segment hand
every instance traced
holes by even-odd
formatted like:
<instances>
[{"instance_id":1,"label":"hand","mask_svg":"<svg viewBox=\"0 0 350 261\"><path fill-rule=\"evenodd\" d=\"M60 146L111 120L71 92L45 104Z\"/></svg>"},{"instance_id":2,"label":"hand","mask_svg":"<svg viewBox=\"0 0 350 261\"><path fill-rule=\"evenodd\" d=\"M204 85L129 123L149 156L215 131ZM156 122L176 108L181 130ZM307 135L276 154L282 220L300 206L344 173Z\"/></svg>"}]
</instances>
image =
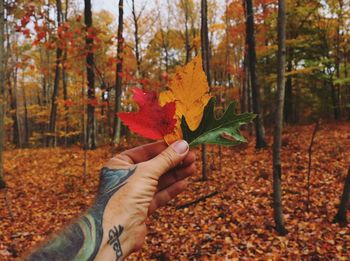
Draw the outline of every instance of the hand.
<instances>
[{"instance_id":1,"label":"hand","mask_svg":"<svg viewBox=\"0 0 350 261\"><path fill-rule=\"evenodd\" d=\"M101 172L101 181L99 194L95 204L92 208L93 215L96 216L98 211L102 214L102 226L104 231L100 248L98 252L95 260L114 260L125 257L142 246L147 232L145 222L147 217L155 211L159 207L163 206L186 188L187 184L186 178L195 172L195 156L193 152L189 152L188 145L185 141L178 141L168 147L164 142L158 142L138 147L124 152L111 159L104 167ZM101 213L101 207L105 210Z\"/></svg>"},{"instance_id":2,"label":"hand","mask_svg":"<svg viewBox=\"0 0 350 261\"><path fill-rule=\"evenodd\" d=\"M99 192L95 202L86 213L24 259L28 261L69 260L118 260L125 257L142 246L147 232L145 224L146 218L158 208L164 205L178 194L184 190L187 184L185 178L194 173L195 169L194 161L196 156L188 150L188 144L183 141L179 141L167 147L163 142L159 142L138 147L124 152L111 159L101 171L101 176Z\"/></svg>"}]
</instances>

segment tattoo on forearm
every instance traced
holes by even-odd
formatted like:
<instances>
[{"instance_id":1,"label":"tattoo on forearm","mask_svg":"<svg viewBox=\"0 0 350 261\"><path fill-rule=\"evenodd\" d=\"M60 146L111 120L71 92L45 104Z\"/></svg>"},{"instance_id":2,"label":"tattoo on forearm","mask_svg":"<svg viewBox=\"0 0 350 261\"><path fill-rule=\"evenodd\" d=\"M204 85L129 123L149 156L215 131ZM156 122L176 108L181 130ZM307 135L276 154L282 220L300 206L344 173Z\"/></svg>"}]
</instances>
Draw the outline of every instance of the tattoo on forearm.
<instances>
[{"instance_id":1,"label":"tattoo on forearm","mask_svg":"<svg viewBox=\"0 0 350 261\"><path fill-rule=\"evenodd\" d=\"M95 203L86 214L77 221L71 224L70 226L48 243L25 259L28 261L60 260L64 261L75 260L93 260L96 256L101 245L103 236L102 220L104 211L107 204L113 194L126 184L127 180L135 171L136 167L132 169L113 169L103 168L101 171L101 178L98 196ZM116 260L118 260L123 254L119 239L124 229L120 224L118 227L113 227L109 232L109 237L108 244L112 246L116 253Z\"/></svg>"},{"instance_id":2,"label":"tattoo on forearm","mask_svg":"<svg viewBox=\"0 0 350 261\"><path fill-rule=\"evenodd\" d=\"M123 226L119 225L118 228L115 225L109 232L109 239L107 243L111 246L113 247L113 249L116 253L116 261L118 261L120 257L122 257L123 254L121 246L119 239L120 236L123 231Z\"/></svg>"}]
</instances>

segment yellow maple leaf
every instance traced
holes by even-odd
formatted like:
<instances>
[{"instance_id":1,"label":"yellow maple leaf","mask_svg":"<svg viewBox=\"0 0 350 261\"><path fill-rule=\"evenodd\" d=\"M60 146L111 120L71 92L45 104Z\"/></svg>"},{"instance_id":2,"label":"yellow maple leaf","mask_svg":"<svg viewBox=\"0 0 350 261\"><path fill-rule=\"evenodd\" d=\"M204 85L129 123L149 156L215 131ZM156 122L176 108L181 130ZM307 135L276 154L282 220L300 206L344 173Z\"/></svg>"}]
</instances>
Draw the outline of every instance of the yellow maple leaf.
<instances>
[{"instance_id":1,"label":"yellow maple leaf","mask_svg":"<svg viewBox=\"0 0 350 261\"><path fill-rule=\"evenodd\" d=\"M188 125L191 130L196 130L202 120L204 108L211 97L208 92L209 88L206 76L202 68L202 60L200 56L197 56L190 62L183 67L178 67L170 82L169 90L161 93L159 97L160 104L163 105L168 102L175 101L176 103L176 114L178 118L178 125L177 132L180 128L180 121L183 115L184 116Z\"/></svg>"}]
</instances>

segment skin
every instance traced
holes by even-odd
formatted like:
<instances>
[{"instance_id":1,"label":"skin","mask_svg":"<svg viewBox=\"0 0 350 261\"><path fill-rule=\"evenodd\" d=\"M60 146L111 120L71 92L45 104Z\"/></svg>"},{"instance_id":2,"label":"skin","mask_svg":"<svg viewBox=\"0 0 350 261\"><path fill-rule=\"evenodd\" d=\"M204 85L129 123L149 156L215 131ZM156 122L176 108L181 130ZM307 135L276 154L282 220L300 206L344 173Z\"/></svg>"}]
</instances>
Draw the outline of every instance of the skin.
<instances>
[{"instance_id":1,"label":"skin","mask_svg":"<svg viewBox=\"0 0 350 261\"><path fill-rule=\"evenodd\" d=\"M114 157L102 167L99 191L95 202L87 212L57 235L24 259L28 261L55 260L72 260L121 260L133 252L141 248L147 233L145 222L149 215L185 190L187 183L186 178L195 172L195 156L193 152L189 152L187 142L178 141L168 147L164 142L158 142L145 145L124 152Z\"/></svg>"}]
</instances>

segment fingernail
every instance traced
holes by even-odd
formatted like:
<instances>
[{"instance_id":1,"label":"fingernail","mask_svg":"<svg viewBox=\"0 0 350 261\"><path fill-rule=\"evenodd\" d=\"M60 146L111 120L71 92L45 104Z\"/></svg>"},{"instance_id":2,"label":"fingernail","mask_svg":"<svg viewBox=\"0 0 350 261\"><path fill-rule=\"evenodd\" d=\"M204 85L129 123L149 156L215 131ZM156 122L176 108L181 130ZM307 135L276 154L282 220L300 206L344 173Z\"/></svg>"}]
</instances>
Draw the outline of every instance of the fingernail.
<instances>
[{"instance_id":1,"label":"fingernail","mask_svg":"<svg viewBox=\"0 0 350 261\"><path fill-rule=\"evenodd\" d=\"M179 140L181 141L178 141L172 144L172 146L176 153L181 155L181 154L185 153L188 149L189 147L187 142L183 140Z\"/></svg>"}]
</instances>

